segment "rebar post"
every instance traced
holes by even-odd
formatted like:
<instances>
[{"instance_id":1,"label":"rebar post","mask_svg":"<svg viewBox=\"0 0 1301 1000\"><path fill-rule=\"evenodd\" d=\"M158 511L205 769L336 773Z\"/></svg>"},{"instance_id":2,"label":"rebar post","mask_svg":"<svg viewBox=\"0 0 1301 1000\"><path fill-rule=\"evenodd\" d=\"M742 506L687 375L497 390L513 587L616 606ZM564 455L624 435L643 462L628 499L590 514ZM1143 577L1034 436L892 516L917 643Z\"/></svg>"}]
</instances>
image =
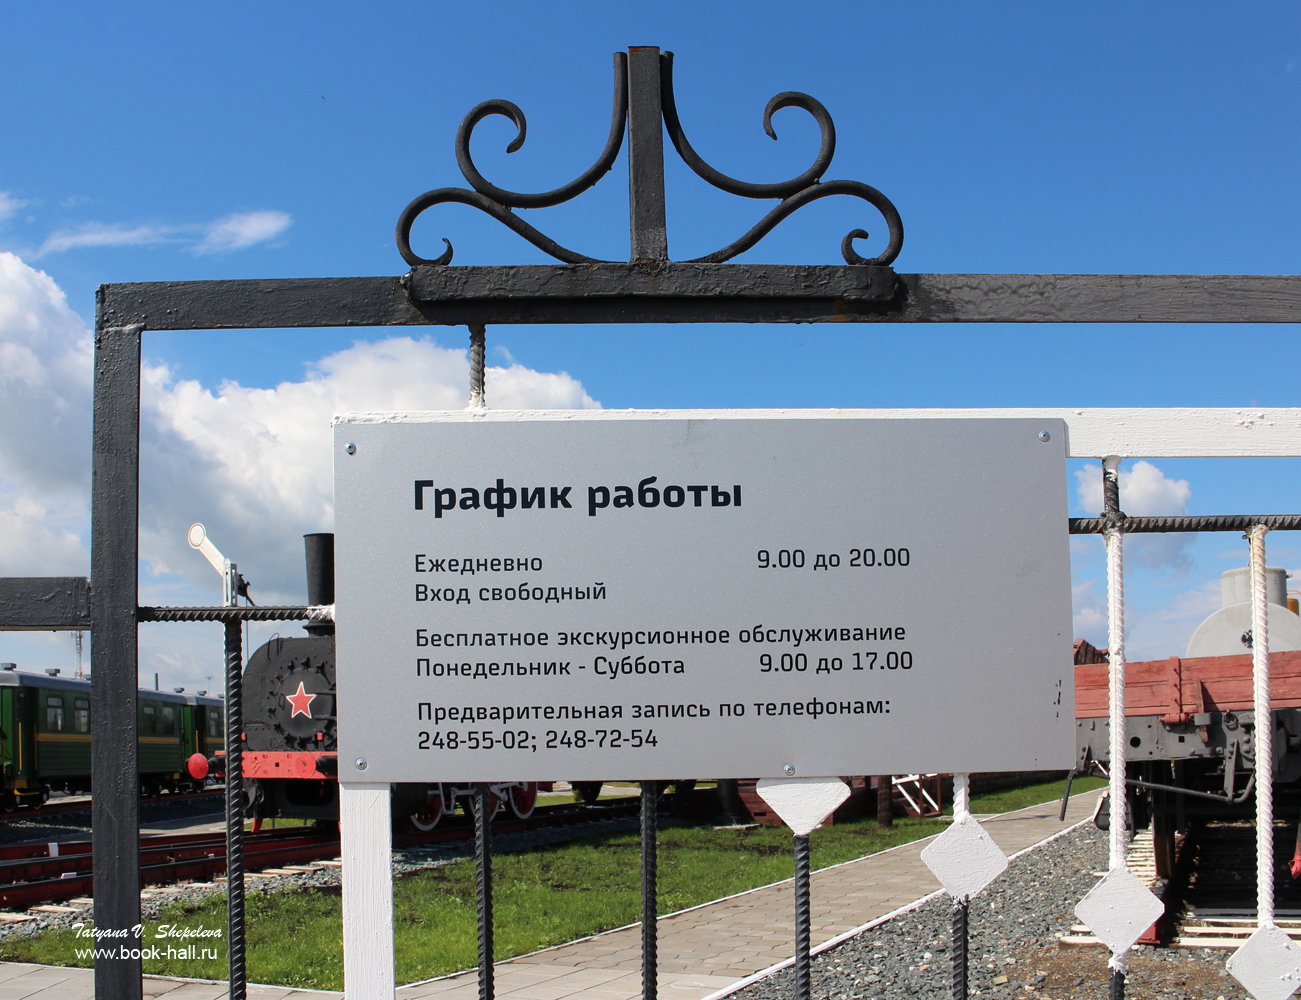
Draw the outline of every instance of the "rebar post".
<instances>
[{"instance_id":1,"label":"rebar post","mask_svg":"<svg viewBox=\"0 0 1301 1000\"><path fill-rule=\"evenodd\" d=\"M954 900L951 923L952 939L952 1000L968 1000L968 935L969 901L967 897Z\"/></svg>"},{"instance_id":2,"label":"rebar post","mask_svg":"<svg viewBox=\"0 0 1301 1000\"><path fill-rule=\"evenodd\" d=\"M486 328L484 324L471 324L469 327L471 344L469 356L470 366L469 378L470 384L470 394L467 409L486 409L485 384L485 368Z\"/></svg>"},{"instance_id":3,"label":"rebar post","mask_svg":"<svg viewBox=\"0 0 1301 1000\"><path fill-rule=\"evenodd\" d=\"M491 870L491 789L489 783L478 783L475 787L474 805L476 878L477 900L478 904L479 1000L493 1000L494 995L493 968L493 926Z\"/></svg>"},{"instance_id":4,"label":"rebar post","mask_svg":"<svg viewBox=\"0 0 1301 1000\"><path fill-rule=\"evenodd\" d=\"M656 1000L657 994L657 811L658 781L645 781L641 783L640 800L642 883L642 960L643 1000Z\"/></svg>"},{"instance_id":5,"label":"rebar post","mask_svg":"<svg viewBox=\"0 0 1301 1000\"><path fill-rule=\"evenodd\" d=\"M969 980L968 970L969 896L955 897L951 923L952 969L952 1000L967 1000ZM970 790L969 773L955 773L953 788L953 814L955 823L966 822L970 817Z\"/></svg>"},{"instance_id":6,"label":"rebar post","mask_svg":"<svg viewBox=\"0 0 1301 1000\"><path fill-rule=\"evenodd\" d=\"M1265 536L1269 529L1263 525L1256 525L1249 531L1252 629L1254 743L1256 788L1256 822L1257 928L1275 927L1273 835L1273 772L1274 768L1272 706L1270 688L1268 592L1267 588Z\"/></svg>"},{"instance_id":7,"label":"rebar post","mask_svg":"<svg viewBox=\"0 0 1301 1000\"><path fill-rule=\"evenodd\" d=\"M811 904L810 843L808 835L795 835L794 842L795 879L795 1000L809 1000L811 991L810 952L811 920Z\"/></svg>"},{"instance_id":8,"label":"rebar post","mask_svg":"<svg viewBox=\"0 0 1301 1000\"><path fill-rule=\"evenodd\" d=\"M1108 627L1110 755L1110 793L1109 872L1125 870L1127 857L1126 720L1125 704L1126 688L1123 562L1124 514L1120 507L1119 457L1111 456L1103 459L1103 518L1108 525L1105 535L1107 562ZM1110 1000L1124 1000L1126 967L1128 948L1112 953L1108 962Z\"/></svg>"},{"instance_id":9,"label":"rebar post","mask_svg":"<svg viewBox=\"0 0 1301 1000\"><path fill-rule=\"evenodd\" d=\"M224 622L226 674L226 725L225 736L226 770L226 852L229 983L229 1000L246 1000L244 844L245 799L242 778L242 632L240 620L228 620Z\"/></svg>"}]
</instances>

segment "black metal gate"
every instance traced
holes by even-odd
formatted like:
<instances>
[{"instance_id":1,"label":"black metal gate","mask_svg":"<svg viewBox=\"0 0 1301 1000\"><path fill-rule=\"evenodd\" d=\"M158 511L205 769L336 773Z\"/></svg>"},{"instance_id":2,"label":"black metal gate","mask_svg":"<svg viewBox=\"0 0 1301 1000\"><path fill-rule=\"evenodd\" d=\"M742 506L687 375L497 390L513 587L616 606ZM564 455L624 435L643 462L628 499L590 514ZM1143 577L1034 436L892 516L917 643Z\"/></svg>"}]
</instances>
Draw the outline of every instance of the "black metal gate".
<instances>
[{"instance_id":1,"label":"black metal gate","mask_svg":"<svg viewBox=\"0 0 1301 1000\"><path fill-rule=\"evenodd\" d=\"M231 997L243 997L242 796L240 785L240 620L305 620L309 608L148 608L137 605L141 337L148 331L460 325L567 323L859 323L867 336L886 334L881 324L1024 322L1053 323L1105 322L1288 323L1301 321L1301 276L895 274L891 266L904 244L899 213L881 192L859 181L823 179L835 152L835 128L824 106L808 95L787 91L770 100L763 125L774 138L769 119L778 108L799 107L813 116L821 129L821 146L810 169L786 182L754 185L726 176L705 163L686 138L673 99L671 54L639 46L614 56L614 106L608 141L594 165L575 181L549 192L529 194L501 190L481 176L470 155L470 135L481 118L495 114L513 119L519 131L512 150L525 140L524 114L509 101L486 101L469 112L455 137L458 163L471 188L438 188L416 198L401 214L395 236L411 271L400 276L110 284L99 287L95 332L91 578L0 579L0 628L92 631L95 922L101 930L127 931L140 922L136 718L138 624L149 621L222 621L226 628ZM749 231L714 253L684 263L669 260L665 213L663 143L665 132L682 159L704 181L734 195L778 202ZM808 203L832 195L854 196L878 209L888 230L886 250L869 260L853 249L866 232L856 227L841 240L844 266L726 264L753 246L785 218ZM631 244L629 262L599 261L558 245L522 219L517 211L561 204L595 184L614 164L626 133L629 146ZM434 260L419 256L410 246L412 222L427 208L445 202L473 205L562 263L548 266L452 267L452 245ZM643 790L645 997L654 998L654 785ZM141 997L140 959L118 958L95 967L96 995L118 998ZM490 909L485 908L482 993L491 997ZM1150 518L1145 530L1198 530L1197 518L1182 518L1177 527ZM478 825L481 873L489 862L486 822ZM1072 530L1101 532L1101 520Z\"/></svg>"}]
</instances>

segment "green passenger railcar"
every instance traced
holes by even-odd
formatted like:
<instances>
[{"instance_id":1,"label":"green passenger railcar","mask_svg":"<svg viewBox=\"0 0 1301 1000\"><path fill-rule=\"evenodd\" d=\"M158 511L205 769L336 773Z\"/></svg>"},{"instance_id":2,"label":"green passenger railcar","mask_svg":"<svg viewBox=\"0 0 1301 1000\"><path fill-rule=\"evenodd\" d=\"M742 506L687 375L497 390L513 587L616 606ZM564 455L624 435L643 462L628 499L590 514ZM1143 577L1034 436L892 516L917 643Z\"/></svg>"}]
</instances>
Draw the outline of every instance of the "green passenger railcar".
<instances>
[{"instance_id":1,"label":"green passenger railcar","mask_svg":"<svg viewBox=\"0 0 1301 1000\"><path fill-rule=\"evenodd\" d=\"M20 672L8 665L0 673L0 803L7 812L19 805L40 805L52 791L90 792L91 763L91 686L88 680ZM142 690L138 692L139 766L141 793L146 796L195 787L184 766L193 752L210 756L223 746L224 705L220 700L200 695Z\"/></svg>"}]
</instances>

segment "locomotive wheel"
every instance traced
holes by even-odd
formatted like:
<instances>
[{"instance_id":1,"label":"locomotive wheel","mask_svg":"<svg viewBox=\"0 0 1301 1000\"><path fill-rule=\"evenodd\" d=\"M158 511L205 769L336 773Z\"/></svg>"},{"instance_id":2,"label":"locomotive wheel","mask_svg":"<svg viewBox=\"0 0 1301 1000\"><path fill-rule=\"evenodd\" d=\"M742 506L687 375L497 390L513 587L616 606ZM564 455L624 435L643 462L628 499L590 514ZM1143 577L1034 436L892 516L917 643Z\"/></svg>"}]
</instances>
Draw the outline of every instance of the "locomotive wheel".
<instances>
[{"instance_id":1,"label":"locomotive wheel","mask_svg":"<svg viewBox=\"0 0 1301 1000\"><path fill-rule=\"evenodd\" d=\"M580 781L578 782L571 782L571 786L579 795L583 803L588 806L594 806L598 801L603 782L593 781Z\"/></svg>"},{"instance_id":2,"label":"locomotive wheel","mask_svg":"<svg viewBox=\"0 0 1301 1000\"><path fill-rule=\"evenodd\" d=\"M11 791L4 794L3 799L0 799L0 805L5 813L10 813L16 810L18 803L17 796Z\"/></svg>"},{"instance_id":3,"label":"locomotive wheel","mask_svg":"<svg viewBox=\"0 0 1301 1000\"><path fill-rule=\"evenodd\" d=\"M528 782L513 786L509 791L510 808L516 817L522 820L530 817L535 809L538 791L536 782Z\"/></svg>"},{"instance_id":4,"label":"locomotive wheel","mask_svg":"<svg viewBox=\"0 0 1301 1000\"><path fill-rule=\"evenodd\" d=\"M441 788L436 786L436 790L431 790L423 808L409 817L414 828L422 833L433 829L442 817L444 810L444 805Z\"/></svg>"}]
</instances>

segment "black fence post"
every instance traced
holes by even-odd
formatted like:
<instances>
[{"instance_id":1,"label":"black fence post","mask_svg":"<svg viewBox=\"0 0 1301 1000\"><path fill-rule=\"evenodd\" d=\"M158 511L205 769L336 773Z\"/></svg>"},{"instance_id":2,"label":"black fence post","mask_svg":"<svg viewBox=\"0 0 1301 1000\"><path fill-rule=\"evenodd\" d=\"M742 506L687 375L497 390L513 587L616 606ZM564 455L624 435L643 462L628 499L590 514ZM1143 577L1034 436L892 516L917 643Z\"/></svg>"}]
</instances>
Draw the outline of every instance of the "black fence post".
<instances>
[{"instance_id":1,"label":"black fence post","mask_svg":"<svg viewBox=\"0 0 1301 1000\"><path fill-rule=\"evenodd\" d=\"M643 1000L656 1000L657 992L657 802L659 786L658 781L642 781L640 792L640 816L642 879L642 958Z\"/></svg>"},{"instance_id":2,"label":"black fence post","mask_svg":"<svg viewBox=\"0 0 1301 1000\"><path fill-rule=\"evenodd\" d=\"M494 994L492 886L491 865L491 826L492 814L491 805L492 793L489 783L478 783L475 787L473 806L475 825L476 884L478 908L479 1000L493 1000Z\"/></svg>"},{"instance_id":3,"label":"black fence post","mask_svg":"<svg viewBox=\"0 0 1301 1000\"><path fill-rule=\"evenodd\" d=\"M959 899L955 898L951 925L952 951L952 1000L968 1000L969 966L968 958L969 916L969 900L965 896Z\"/></svg>"},{"instance_id":4,"label":"black fence post","mask_svg":"<svg viewBox=\"0 0 1301 1000\"><path fill-rule=\"evenodd\" d=\"M97 319L94 354L91 570L92 690L92 824L94 917L97 930L126 934L116 957L95 958L95 992L97 996L136 1000L142 996L141 962L132 929L140 923L140 899L137 714L138 630L137 617L141 326L105 327L102 315Z\"/></svg>"},{"instance_id":5,"label":"black fence post","mask_svg":"<svg viewBox=\"0 0 1301 1000\"><path fill-rule=\"evenodd\" d=\"M245 800L242 776L242 623L237 619L224 620L226 681L226 729L225 733L226 767L227 912L228 928L229 1000L245 1000L247 979L246 954L244 843Z\"/></svg>"},{"instance_id":6,"label":"black fence post","mask_svg":"<svg viewBox=\"0 0 1301 1000\"><path fill-rule=\"evenodd\" d=\"M794 835L795 892L795 1000L809 1000L811 991L810 950L811 922L811 897L810 842L808 835Z\"/></svg>"}]
</instances>

